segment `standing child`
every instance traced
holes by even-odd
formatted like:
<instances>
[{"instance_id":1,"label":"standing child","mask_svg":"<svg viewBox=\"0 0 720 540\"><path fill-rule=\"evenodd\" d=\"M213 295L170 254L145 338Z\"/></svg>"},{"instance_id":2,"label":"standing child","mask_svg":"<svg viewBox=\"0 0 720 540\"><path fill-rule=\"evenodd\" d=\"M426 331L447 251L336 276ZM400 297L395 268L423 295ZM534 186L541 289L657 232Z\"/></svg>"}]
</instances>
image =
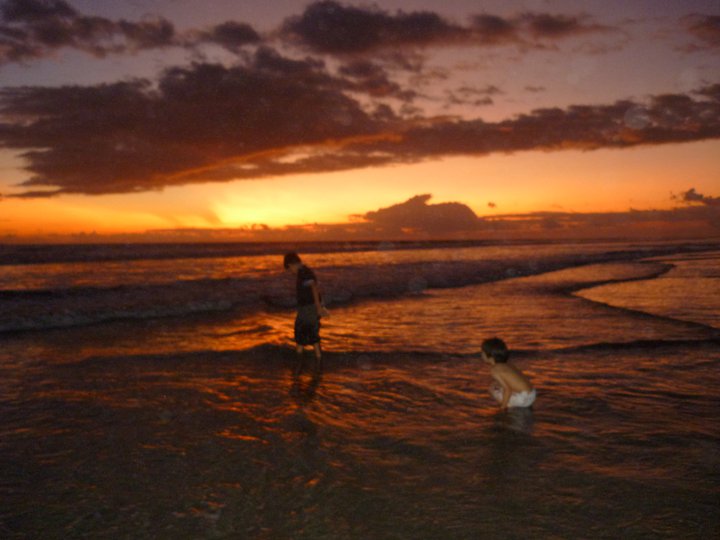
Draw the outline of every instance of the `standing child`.
<instances>
[{"instance_id":1,"label":"standing child","mask_svg":"<svg viewBox=\"0 0 720 540\"><path fill-rule=\"evenodd\" d=\"M303 264L297 253L291 252L284 256L284 265L285 269L296 273L297 312L294 329L294 337L298 355L303 354L304 346L313 345L316 361L316 367L320 367L321 359L320 336L319 337L320 318L330 316L321 302L316 275L310 268Z\"/></svg>"},{"instance_id":2,"label":"standing child","mask_svg":"<svg viewBox=\"0 0 720 540\"><path fill-rule=\"evenodd\" d=\"M528 378L516 367L508 363L509 352L505 343L500 338L492 338L484 341L481 346L482 359L491 366L491 372L494 382L490 389L490 393L498 402L502 409L513 407L531 407L536 398L536 391Z\"/></svg>"}]
</instances>

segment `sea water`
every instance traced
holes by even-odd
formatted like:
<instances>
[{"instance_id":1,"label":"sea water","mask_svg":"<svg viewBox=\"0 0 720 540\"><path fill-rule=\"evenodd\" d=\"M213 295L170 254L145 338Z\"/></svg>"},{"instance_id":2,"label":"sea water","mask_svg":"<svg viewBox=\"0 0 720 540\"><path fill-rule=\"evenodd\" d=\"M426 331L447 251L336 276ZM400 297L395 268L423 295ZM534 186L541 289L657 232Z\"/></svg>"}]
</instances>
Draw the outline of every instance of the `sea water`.
<instances>
[{"instance_id":1,"label":"sea water","mask_svg":"<svg viewBox=\"0 0 720 540\"><path fill-rule=\"evenodd\" d=\"M0 442L0 536L7 538L710 538L720 533L720 396L720 274L719 243L650 244L400 245L305 245L302 254L318 275L331 316L323 321L324 367L314 372L310 354L300 375L293 375L296 360L292 345L294 277L281 271L281 255L289 246L265 245L129 246L56 246L48 250L9 246L0 249L0 412L3 418ZM500 412L486 391L491 379L477 355L482 340L495 335L507 340L516 363L536 384L539 396L533 409Z\"/></svg>"}]
</instances>

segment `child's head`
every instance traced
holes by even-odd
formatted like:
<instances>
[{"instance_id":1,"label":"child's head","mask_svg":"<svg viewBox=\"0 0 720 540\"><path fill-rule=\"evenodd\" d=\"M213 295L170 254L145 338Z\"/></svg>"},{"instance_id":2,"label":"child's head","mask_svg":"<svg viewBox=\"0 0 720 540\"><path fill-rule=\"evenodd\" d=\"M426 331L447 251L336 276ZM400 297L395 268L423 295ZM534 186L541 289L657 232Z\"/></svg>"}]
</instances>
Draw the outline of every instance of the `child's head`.
<instances>
[{"instance_id":1,"label":"child's head","mask_svg":"<svg viewBox=\"0 0 720 540\"><path fill-rule=\"evenodd\" d=\"M290 252L285 254L284 259L284 267L287 271L289 269L294 270L302 264L301 260L298 254L294 252Z\"/></svg>"},{"instance_id":2,"label":"child's head","mask_svg":"<svg viewBox=\"0 0 720 540\"><path fill-rule=\"evenodd\" d=\"M496 338L485 339L481 345L481 349L483 354L483 358L486 360L492 359L496 363L506 363L509 358L509 351L504 341L495 337Z\"/></svg>"}]
</instances>

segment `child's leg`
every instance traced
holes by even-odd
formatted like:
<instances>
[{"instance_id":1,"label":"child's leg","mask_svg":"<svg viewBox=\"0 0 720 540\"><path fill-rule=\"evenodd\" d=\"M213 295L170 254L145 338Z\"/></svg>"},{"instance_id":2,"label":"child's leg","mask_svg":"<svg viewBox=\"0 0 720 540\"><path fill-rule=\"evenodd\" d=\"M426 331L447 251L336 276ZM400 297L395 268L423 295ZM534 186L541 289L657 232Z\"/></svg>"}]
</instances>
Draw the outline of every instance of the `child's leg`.
<instances>
[{"instance_id":1,"label":"child's leg","mask_svg":"<svg viewBox=\"0 0 720 540\"><path fill-rule=\"evenodd\" d=\"M320 342L318 342L313 345L315 356L315 366L316 370L320 370L322 366L322 354L321 349Z\"/></svg>"},{"instance_id":2,"label":"child's leg","mask_svg":"<svg viewBox=\"0 0 720 540\"><path fill-rule=\"evenodd\" d=\"M302 372L303 359L303 355L304 349L302 345L298 344L296 346L296 361L295 366L293 370L293 375L298 375Z\"/></svg>"}]
</instances>

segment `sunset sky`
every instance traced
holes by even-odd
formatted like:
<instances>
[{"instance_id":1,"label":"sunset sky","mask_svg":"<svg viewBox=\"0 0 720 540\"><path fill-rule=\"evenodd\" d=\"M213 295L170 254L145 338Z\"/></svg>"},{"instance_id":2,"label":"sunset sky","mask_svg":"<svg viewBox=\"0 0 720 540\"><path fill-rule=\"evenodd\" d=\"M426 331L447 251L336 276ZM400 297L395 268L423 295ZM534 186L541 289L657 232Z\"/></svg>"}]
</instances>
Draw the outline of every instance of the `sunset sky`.
<instances>
[{"instance_id":1,"label":"sunset sky","mask_svg":"<svg viewBox=\"0 0 720 540\"><path fill-rule=\"evenodd\" d=\"M482 1L476 0L356 2L273 0L0 0L0 242L104 240L272 240L444 238L703 238L720 236L720 2L716 0L572 0Z\"/></svg>"}]
</instances>

